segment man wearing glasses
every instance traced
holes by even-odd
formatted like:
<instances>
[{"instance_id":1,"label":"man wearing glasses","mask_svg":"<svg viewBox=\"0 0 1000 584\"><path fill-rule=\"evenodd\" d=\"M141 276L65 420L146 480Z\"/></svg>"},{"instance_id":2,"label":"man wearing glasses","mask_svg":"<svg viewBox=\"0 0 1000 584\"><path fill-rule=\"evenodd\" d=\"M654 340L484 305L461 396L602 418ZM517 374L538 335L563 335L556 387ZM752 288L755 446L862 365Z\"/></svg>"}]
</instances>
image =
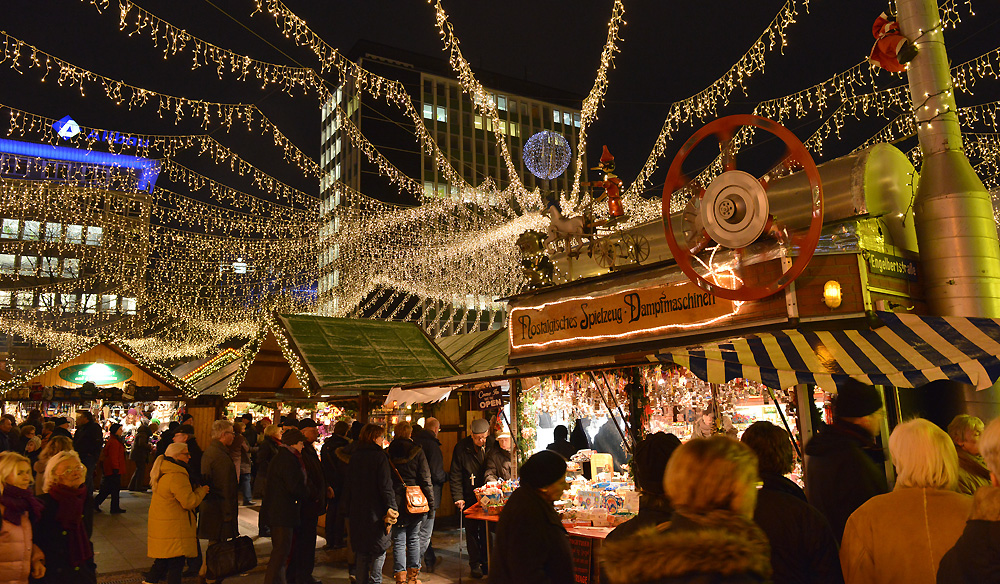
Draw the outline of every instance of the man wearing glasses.
<instances>
[{"instance_id":1,"label":"man wearing glasses","mask_svg":"<svg viewBox=\"0 0 1000 584\"><path fill-rule=\"evenodd\" d=\"M202 483L210 488L208 494L202 502L199 509L198 538L209 540L209 546L217 542L238 537L238 477L228 449L234 438L233 424L229 420L221 419L213 422L210 441L203 454L201 464ZM205 576L207 569L207 564L202 564L200 575Z\"/></svg>"}]
</instances>

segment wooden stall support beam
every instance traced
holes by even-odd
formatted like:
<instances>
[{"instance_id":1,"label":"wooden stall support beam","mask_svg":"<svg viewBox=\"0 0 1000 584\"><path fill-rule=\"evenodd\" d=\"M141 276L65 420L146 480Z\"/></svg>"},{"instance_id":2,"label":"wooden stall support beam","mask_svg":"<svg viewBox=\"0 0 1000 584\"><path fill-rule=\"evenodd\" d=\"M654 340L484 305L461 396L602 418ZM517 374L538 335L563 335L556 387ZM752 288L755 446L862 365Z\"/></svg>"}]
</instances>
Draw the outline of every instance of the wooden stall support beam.
<instances>
[{"instance_id":1,"label":"wooden stall support beam","mask_svg":"<svg viewBox=\"0 0 1000 584\"><path fill-rule=\"evenodd\" d=\"M886 459L884 465L890 491L894 486L896 478L895 473L895 469L891 459L891 453L888 447L890 432L888 424L888 416L883 414L880 426L881 445ZM885 387L878 385L875 386L878 391L882 400L883 407L886 402L885 397Z\"/></svg>"},{"instance_id":2,"label":"wooden stall support beam","mask_svg":"<svg viewBox=\"0 0 1000 584\"><path fill-rule=\"evenodd\" d=\"M776 399L773 389L769 386L765 386L772 401L774 403L785 428L792 440L793 445L800 459L804 457L799 442L796 438L796 434L792 432L792 431L785 415L780 405Z\"/></svg>"},{"instance_id":3,"label":"wooden stall support beam","mask_svg":"<svg viewBox=\"0 0 1000 584\"><path fill-rule=\"evenodd\" d=\"M814 434L812 413L814 396L812 386L805 384L794 386L798 416L799 439L804 448Z\"/></svg>"},{"instance_id":4,"label":"wooden stall support beam","mask_svg":"<svg viewBox=\"0 0 1000 584\"><path fill-rule=\"evenodd\" d=\"M513 444L517 447L517 451L518 459L513 466L512 473L512 478L517 478L519 474L518 470L525 461L526 457L519 440L521 430L519 422L520 418L520 399L522 390L522 386L520 378L516 378L511 380L509 388L510 394L510 401L511 419L508 423L511 432Z\"/></svg>"}]
</instances>

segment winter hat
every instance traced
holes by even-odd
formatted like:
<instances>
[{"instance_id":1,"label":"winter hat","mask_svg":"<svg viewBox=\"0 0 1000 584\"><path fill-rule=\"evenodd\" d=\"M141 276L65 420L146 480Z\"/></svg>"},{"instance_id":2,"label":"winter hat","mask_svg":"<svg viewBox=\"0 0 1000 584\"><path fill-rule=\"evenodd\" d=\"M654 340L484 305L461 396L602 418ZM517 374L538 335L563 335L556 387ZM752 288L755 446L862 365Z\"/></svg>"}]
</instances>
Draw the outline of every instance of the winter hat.
<instances>
[{"instance_id":1,"label":"winter hat","mask_svg":"<svg viewBox=\"0 0 1000 584\"><path fill-rule=\"evenodd\" d=\"M186 443L181 442L179 443L172 443L168 445L165 451L165 456L175 458L178 454L189 451Z\"/></svg>"},{"instance_id":2,"label":"winter hat","mask_svg":"<svg viewBox=\"0 0 1000 584\"><path fill-rule=\"evenodd\" d=\"M508 432L503 432L496 435L496 439L498 439L498 440L502 438L511 439L511 434Z\"/></svg>"},{"instance_id":3,"label":"winter hat","mask_svg":"<svg viewBox=\"0 0 1000 584\"><path fill-rule=\"evenodd\" d=\"M543 450L531 456L524 464L519 471L520 483L529 487L539 489L547 487L559 480L566 474L567 469L566 460L559 454L553 451Z\"/></svg>"},{"instance_id":4,"label":"winter hat","mask_svg":"<svg viewBox=\"0 0 1000 584\"><path fill-rule=\"evenodd\" d=\"M297 425L300 430L311 427L312 429L317 427L316 421L311 418L305 418L298 421Z\"/></svg>"},{"instance_id":5,"label":"winter hat","mask_svg":"<svg viewBox=\"0 0 1000 584\"><path fill-rule=\"evenodd\" d=\"M835 413L838 418L848 417L859 418L872 414L883 407L882 399L877 389L873 386L865 384L851 378L846 383L839 385L835 405Z\"/></svg>"},{"instance_id":6,"label":"winter hat","mask_svg":"<svg viewBox=\"0 0 1000 584\"><path fill-rule=\"evenodd\" d=\"M122 425L119 423L114 423L110 425L109 431L111 436L115 436L116 435L118 430L122 428Z\"/></svg>"},{"instance_id":7,"label":"winter hat","mask_svg":"<svg viewBox=\"0 0 1000 584\"><path fill-rule=\"evenodd\" d=\"M195 435L195 430L193 426L189 424L184 424L177 429L176 433L181 434L186 434L190 436Z\"/></svg>"},{"instance_id":8,"label":"winter hat","mask_svg":"<svg viewBox=\"0 0 1000 584\"><path fill-rule=\"evenodd\" d=\"M291 446L300 442L306 442L306 439L303 433L297 429L288 429L283 432L281 436L281 441L283 445Z\"/></svg>"},{"instance_id":9,"label":"winter hat","mask_svg":"<svg viewBox=\"0 0 1000 584\"><path fill-rule=\"evenodd\" d=\"M487 420L480 418L471 421L470 429L473 434L481 434L489 432L489 424Z\"/></svg>"},{"instance_id":10,"label":"winter hat","mask_svg":"<svg viewBox=\"0 0 1000 584\"><path fill-rule=\"evenodd\" d=\"M55 417L51 419L56 427L61 427L59 426L70 424L70 421L65 417Z\"/></svg>"},{"instance_id":11,"label":"winter hat","mask_svg":"<svg viewBox=\"0 0 1000 584\"><path fill-rule=\"evenodd\" d=\"M661 432L657 432L648 436L637 445L633 458L633 468L636 479L636 484L643 493L660 496L664 495L663 479L668 461L674 451L682 442L673 434Z\"/></svg>"}]
</instances>

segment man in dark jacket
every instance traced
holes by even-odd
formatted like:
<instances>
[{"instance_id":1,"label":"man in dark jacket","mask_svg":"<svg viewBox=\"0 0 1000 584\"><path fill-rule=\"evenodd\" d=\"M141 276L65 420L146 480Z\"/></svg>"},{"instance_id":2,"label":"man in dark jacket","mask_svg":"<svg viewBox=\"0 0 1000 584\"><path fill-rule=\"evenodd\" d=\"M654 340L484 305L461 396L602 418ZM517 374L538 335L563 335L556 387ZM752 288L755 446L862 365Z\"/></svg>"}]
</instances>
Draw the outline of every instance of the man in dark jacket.
<instances>
[{"instance_id":1,"label":"man in dark jacket","mask_svg":"<svg viewBox=\"0 0 1000 584\"><path fill-rule=\"evenodd\" d=\"M436 511L442 503L443 485L449 481L448 473L444 470L441 443L437 437L440 430L440 421L433 417L426 419L424 429L413 434L413 440L423 451L426 456L431 475L434 497L433 502L421 526L421 540L424 571L433 574L439 561L432 546L431 539L435 521Z\"/></svg>"},{"instance_id":2,"label":"man in dark jacket","mask_svg":"<svg viewBox=\"0 0 1000 584\"><path fill-rule=\"evenodd\" d=\"M827 518L839 544L849 516L871 497L889 492L884 469L884 455L874 442L874 437L879 434L884 412L881 396L876 388L849 379L849 382L839 387L835 405L835 421L813 437L805 447L806 491L808 502L817 508Z\"/></svg>"},{"instance_id":3,"label":"man in dark jacket","mask_svg":"<svg viewBox=\"0 0 1000 584\"><path fill-rule=\"evenodd\" d=\"M135 470L129 483L128 489L133 492L144 492L148 490L146 483L146 468L147 462L152 451L152 447L150 443L150 438L152 434L150 427L146 423L142 423L136 431L129 454L129 458L135 465Z\"/></svg>"},{"instance_id":4,"label":"man in dark jacket","mask_svg":"<svg viewBox=\"0 0 1000 584\"><path fill-rule=\"evenodd\" d=\"M333 492L333 496L327 502L325 533L326 549L339 549L345 547L344 534L345 515L339 511L339 506L346 476L346 464L339 459L336 454L337 449L349 445L350 441L346 436L350 426L346 421L341 420L334 425L333 434L325 440L321 449L321 461L326 482Z\"/></svg>"},{"instance_id":5,"label":"man in dark jacket","mask_svg":"<svg viewBox=\"0 0 1000 584\"><path fill-rule=\"evenodd\" d=\"M95 507L93 503L93 495L94 487L93 482L94 474L104 444L102 428L94 420L92 413L87 410L78 410L76 416L76 428L73 438L74 450L79 454L81 461L87 469L85 480L85 486L87 502L84 507L84 521L88 534L93 532L93 515Z\"/></svg>"},{"instance_id":6,"label":"man in dark jacket","mask_svg":"<svg viewBox=\"0 0 1000 584\"><path fill-rule=\"evenodd\" d=\"M770 540L774 584L843 584L843 579L837 543L828 522L818 510L807 503L805 495L798 486L783 475L792 471L793 449L788 433L783 429L767 421L758 421L745 430L740 440L757 454L762 487L758 490L754 519Z\"/></svg>"},{"instance_id":7,"label":"man in dark jacket","mask_svg":"<svg viewBox=\"0 0 1000 584\"><path fill-rule=\"evenodd\" d=\"M547 446L546 449L554 451L562 455L567 460L577 452L577 448L569 441L569 429L564 425L557 425L554 430L554 441Z\"/></svg>"},{"instance_id":8,"label":"man in dark jacket","mask_svg":"<svg viewBox=\"0 0 1000 584\"><path fill-rule=\"evenodd\" d=\"M502 481L509 480L512 475L512 459L511 455L512 441L509 433L504 432L497 435L493 444L487 449L484 466L484 474L487 482L494 481Z\"/></svg>"},{"instance_id":9,"label":"man in dark jacket","mask_svg":"<svg viewBox=\"0 0 1000 584\"><path fill-rule=\"evenodd\" d=\"M397 581L415 582L421 568L421 552L419 538L420 526L427 512L412 514L408 509L406 491L408 486L419 486L428 502L428 508L434 505L434 496L430 470L423 450L411 440L412 428L408 422L403 421L395 425L394 438L386 450L394 470L393 475L393 483L399 515L397 522L392 529L391 535L394 541L394 574Z\"/></svg>"},{"instance_id":10,"label":"man in dark jacket","mask_svg":"<svg viewBox=\"0 0 1000 584\"><path fill-rule=\"evenodd\" d=\"M606 540L612 541L626 538L643 528L655 526L670 521L673 511L669 501L664 492L663 479L666 466L672 453L681 443L675 435L661 432L657 432L646 437L636 448L633 459L636 484L640 491L639 511L635 517L621 524L606 536Z\"/></svg>"},{"instance_id":11,"label":"man in dark jacket","mask_svg":"<svg viewBox=\"0 0 1000 584\"><path fill-rule=\"evenodd\" d=\"M178 427L174 435L173 442L184 441L187 445L190 456L189 467L189 475L192 482L197 485L202 485L201 464L204 453L197 441L194 428L191 424L185 424Z\"/></svg>"},{"instance_id":12,"label":"man in dark jacket","mask_svg":"<svg viewBox=\"0 0 1000 584\"><path fill-rule=\"evenodd\" d=\"M265 582L285 582L286 565L293 550L294 530L301 526L301 508L303 503L309 496L306 480L305 468L301 453L306 446L306 439L302 432L293 429L286 431L282 437L282 445L269 465L265 491L260 512L260 524L268 528L271 535L272 550L265 577ZM294 562L291 569L294 573Z\"/></svg>"},{"instance_id":13,"label":"man in dark jacket","mask_svg":"<svg viewBox=\"0 0 1000 584\"><path fill-rule=\"evenodd\" d=\"M314 445L318 437L317 423L312 418L304 418L298 422L299 428L306 440L301 456L307 473L307 485L308 495L301 505L301 523L294 531L295 545L292 550L290 564L293 568L288 582L296 584L319 584L312 575L315 564L315 554L318 519L326 510L326 503L331 493L326 484L320 459Z\"/></svg>"},{"instance_id":14,"label":"man in dark jacket","mask_svg":"<svg viewBox=\"0 0 1000 584\"><path fill-rule=\"evenodd\" d=\"M156 450L154 460L160 456L165 454L165 451L169 444L173 443L173 437L180 425L180 423L176 421L171 421L168 425L167 429L162 432L156 444Z\"/></svg>"},{"instance_id":15,"label":"man in dark jacket","mask_svg":"<svg viewBox=\"0 0 1000 584\"><path fill-rule=\"evenodd\" d=\"M12 421L5 417L0 418L0 452L11 451L13 450L11 443L10 436L13 425Z\"/></svg>"},{"instance_id":16,"label":"man in dark jacket","mask_svg":"<svg viewBox=\"0 0 1000 584\"><path fill-rule=\"evenodd\" d=\"M199 507L198 538L209 540L209 545L238 536L238 480L235 467L228 449L234 438L233 424L229 420L221 419L213 422L211 433L211 440L204 452L201 463L202 482L210 488L209 492ZM200 575L205 576L208 564L203 564Z\"/></svg>"},{"instance_id":17,"label":"man in dark jacket","mask_svg":"<svg viewBox=\"0 0 1000 584\"><path fill-rule=\"evenodd\" d=\"M458 441L453 451L449 478L452 497L461 513L467 506L471 507L476 501L474 489L485 484L484 468L485 460L485 452L484 448L489 430L489 424L484 418L471 421L470 428L471 434ZM485 523L480 520L465 520L465 527L468 545L470 565L473 578L482 578L488 571L486 529Z\"/></svg>"},{"instance_id":18,"label":"man in dark jacket","mask_svg":"<svg viewBox=\"0 0 1000 584\"><path fill-rule=\"evenodd\" d=\"M496 532L496 541L489 579L490 584L570 584L574 582L572 554L567 534L553 505L568 487L566 480L566 461L560 454L546 449L531 456L520 469L520 485L511 496L501 513Z\"/></svg>"},{"instance_id":19,"label":"man in dark jacket","mask_svg":"<svg viewBox=\"0 0 1000 584\"><path fill-rule=\"evenodd\" d=\"M348 468L343 505L347 510L350 529L351 546L356 555L358 582L365 582L374 574L380 574L390 542L389 529L398 516L397 506L389 461L382 448L377 442L384 433L384 428L374 424L365 424L360 432L357 439L352 445L338 449L338 454L348 459Z\"/></svg>"},{"instance_id":20,"label":"man in dark jacket","mask_svg":"<svg viewBox=\"0 0 1000 584\"><path fill-rule=\"evenodd\" d=\"M68 438L72 441L73 437L69 430L70 424L71 424L70 420L65 417L56 417L52 419L55 427L50 437L61 436Z\"/></svg>"}]
</instances>

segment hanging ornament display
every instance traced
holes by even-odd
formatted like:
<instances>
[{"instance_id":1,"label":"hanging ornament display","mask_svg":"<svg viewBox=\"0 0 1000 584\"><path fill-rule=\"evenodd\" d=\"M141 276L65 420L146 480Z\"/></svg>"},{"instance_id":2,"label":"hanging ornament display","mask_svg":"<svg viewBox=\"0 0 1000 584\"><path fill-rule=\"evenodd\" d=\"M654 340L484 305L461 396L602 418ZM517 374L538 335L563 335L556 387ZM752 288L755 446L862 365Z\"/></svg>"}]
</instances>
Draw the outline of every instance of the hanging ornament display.
<instances>
[{"instance_id":1,"label":"hanging ornament display","mask_svg":"<svg viewBox=\"0 0 1000 584\"><path fill-rule=\"evenodd\" d=\"M550 180L562 175L569 166L572 156L572 150L566 138L560 134L549 130L545 130L532 135L526 142L523 149L523 157L526 167L535 177L545 180Z\"/></svg>"}]
</instances>

